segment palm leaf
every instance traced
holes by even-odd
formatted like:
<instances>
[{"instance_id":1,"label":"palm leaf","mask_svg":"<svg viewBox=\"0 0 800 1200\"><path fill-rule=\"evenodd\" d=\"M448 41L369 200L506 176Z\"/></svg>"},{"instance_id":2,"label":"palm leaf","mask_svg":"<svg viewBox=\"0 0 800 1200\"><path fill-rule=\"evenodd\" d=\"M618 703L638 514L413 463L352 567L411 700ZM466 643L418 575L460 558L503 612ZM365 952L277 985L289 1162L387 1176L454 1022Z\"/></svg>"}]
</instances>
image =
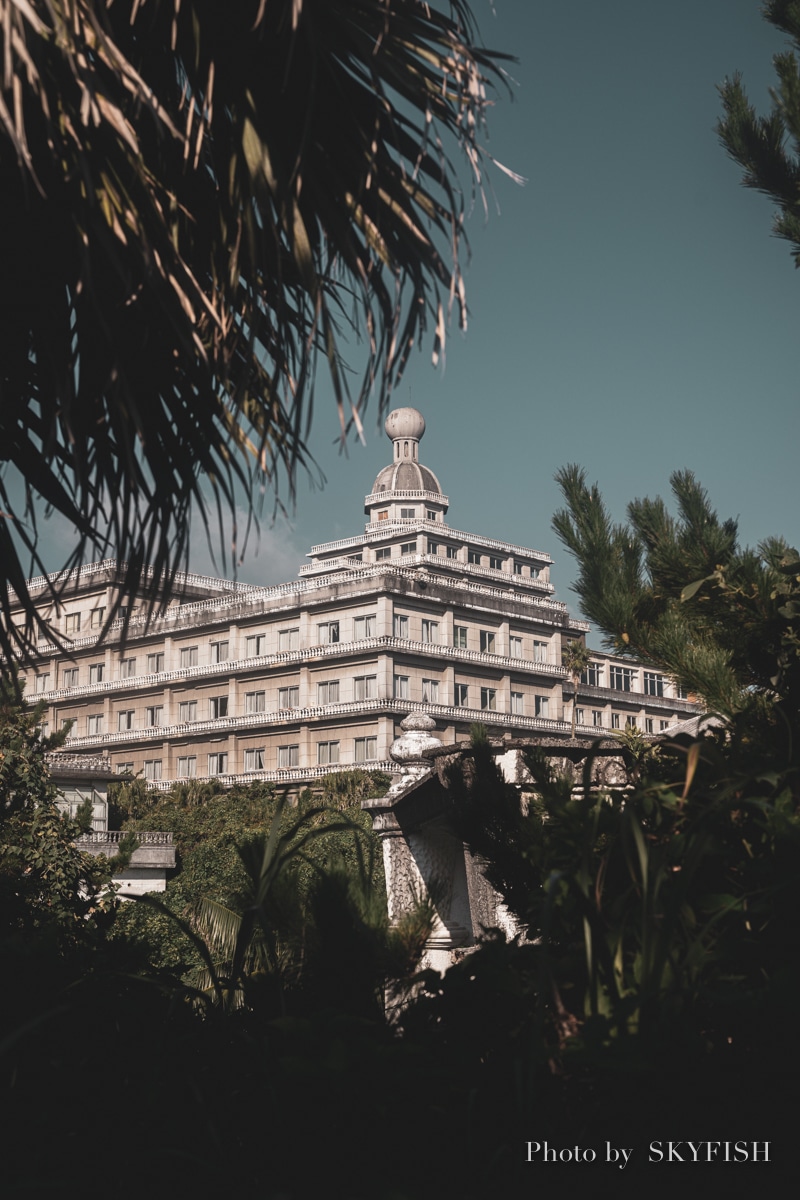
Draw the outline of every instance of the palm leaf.
<instances>
[{"instance_id":1,"label":"palm leaf","mask_svg":"<svg viewBox=\"0 0 800 1200\"><path fill-rule=\"evenodd\" d=\"M40 498L74 524L79 540L66 568L90 556L122 559L122 587L160 601L186 559L191 515L209 494L219 514L233 507L237 488L291 502L298 469L314 470L308 447L317 359L327 362L344 435L374 390L382 409L400 379L411 348L434 328L434 354L443 351L443 304L466 316L461 267L464 197L444 148L450 141L467 160L474 190L482 187L477 139L499 57L478 47L466 0L452 0L448 16L420 0L253 0L230 7L211 1L0 0L3 73L0 95L0 152L4 166L0 239L7 298L0 327L0 445L25 494L15 507L10 486L0 483L4 511L1 651L29 657L47 630L24 583L27 572L44 570L37 548ZM359 382L349 388L341 343L365 335ZM45 599L56 606L71 581L67 573L47 582ZM15 629L8 619L13 597L29 613L30 629Z\"/></svg>"}]
</instances>

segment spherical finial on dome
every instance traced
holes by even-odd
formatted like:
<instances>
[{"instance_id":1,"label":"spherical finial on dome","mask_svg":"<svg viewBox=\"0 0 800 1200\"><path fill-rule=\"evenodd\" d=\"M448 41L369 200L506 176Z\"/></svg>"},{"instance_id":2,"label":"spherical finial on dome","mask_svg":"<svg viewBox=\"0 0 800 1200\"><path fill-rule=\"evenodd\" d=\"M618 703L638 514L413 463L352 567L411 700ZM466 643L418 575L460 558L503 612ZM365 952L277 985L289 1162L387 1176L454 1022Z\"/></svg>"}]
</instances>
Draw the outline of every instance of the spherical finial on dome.
<instances>
[{"instance_id":1,"label":"spherical finial on dome","mask_svg":"<svg viewBox=\"0 0 800 1200\"><path fill-rule=\"evenodd\" d=\"M424 418L419 411L411 407L401 407L389 413L385 421L385 431L390 439L411 438L418 440L424 435L426 426Z\"/></svg>"}]
</instances>

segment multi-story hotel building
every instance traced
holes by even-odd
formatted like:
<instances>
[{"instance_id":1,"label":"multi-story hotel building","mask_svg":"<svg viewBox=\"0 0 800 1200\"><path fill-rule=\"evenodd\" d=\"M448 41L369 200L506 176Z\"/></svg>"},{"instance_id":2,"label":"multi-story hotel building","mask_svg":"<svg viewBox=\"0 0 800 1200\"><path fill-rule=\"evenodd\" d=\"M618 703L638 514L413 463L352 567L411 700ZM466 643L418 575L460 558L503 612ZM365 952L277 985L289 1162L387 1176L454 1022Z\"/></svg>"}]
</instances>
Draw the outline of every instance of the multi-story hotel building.
<instances>
[{"instance_id":1,"label":"multi-story hotel building","mask_svg":"<svg viewBox=\"0 0 800 1200\"><path fill-rule=\"evenodd\" d=\"M260 779L297 782L340 768L362 765L396 770L388 751L406 714L423 709L434 718L444 743L467 737L471 723L481 721L493 735L569 737L572 688L560 660L563 641L583 637L589 629L553 597L548 554L500 540L460 531L447 524L448 502L434 473L418 461L425 420L411 407L391 412L385 426L392 443L392 462L380 472L365 502L367 525L359 535L313 547L296 581L267 587L181 574L165 614L151 620L132 596L126 641L119 620L99 639L119 583L114 561L86 565L73 573L54 619L69 653L42 642L37 663L27 671L27 695L47 702L49 729L71 723L67 748L73 753L106 754L115 770L139 772L155 783L215 776L226 782ZM655 734L697 711L666 676L598 652L579 689L577 718L580 737L632 725ZM45 579L31 582L46 596Z\"/></svg>"}]
</instances>

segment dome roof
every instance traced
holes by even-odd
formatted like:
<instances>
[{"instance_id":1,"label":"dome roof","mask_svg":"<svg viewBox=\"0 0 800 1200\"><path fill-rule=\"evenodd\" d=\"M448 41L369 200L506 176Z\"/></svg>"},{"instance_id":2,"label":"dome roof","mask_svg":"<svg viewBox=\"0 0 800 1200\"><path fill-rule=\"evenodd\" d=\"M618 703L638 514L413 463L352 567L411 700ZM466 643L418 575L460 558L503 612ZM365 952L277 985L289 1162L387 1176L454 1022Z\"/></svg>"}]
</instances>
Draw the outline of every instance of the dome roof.
<instances>
[{"instance_id":1,"label":"dome roof","mask_svg":"<svg viewBox=\"0 0 800 1200\"><path fill-rule=\"evenodd\" d=\"M384 491L408 490L415 491L426 491L442 494L442 490L436 477L430 469L413 461L401 461L385 467L379 472L372 489L373 493Z\"/></svg>"},{"instance_id":2,"label":"dome roof","mask_svg":"<svg viewBox=\"0 0 800 1200\"><path fill-rule=\"evenodd\" d=\"M400 438L413 438L419 440L424 435L426 424L423 415L413 407L401 407L390 412L386 418L384 428L390 439L394 440Z\"/></svg>"},{"instance_id":3,"label":"dome roof","mask_svg":"<svg viewBox=\"0 0 800 1200\"><path fill-rule=\"evenodd\" d=\"M385 430L393 443L394 451L392 464L382 469L375 480L372 492L413 491L424 491L442 494L442 489L434 473L418 462L418 444L425 431L425 419L419 411L411 407L401 407L390 412L385 421Z\"/></svg>"}]
</instances>

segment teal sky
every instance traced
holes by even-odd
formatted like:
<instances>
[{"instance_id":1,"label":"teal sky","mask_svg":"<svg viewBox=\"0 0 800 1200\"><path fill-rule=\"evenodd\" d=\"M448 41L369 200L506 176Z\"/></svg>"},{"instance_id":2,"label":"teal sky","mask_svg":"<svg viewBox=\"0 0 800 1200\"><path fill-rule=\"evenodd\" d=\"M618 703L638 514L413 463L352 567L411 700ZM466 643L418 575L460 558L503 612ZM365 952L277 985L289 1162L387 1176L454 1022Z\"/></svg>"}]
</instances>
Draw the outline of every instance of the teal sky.
<instances>
[{"instance_id":1,"label":"teal sky","mask_svg":"<svg viewBox=\"0 0 800 1200\"><path fill-rule=\"evenodd\" d=\"M632 497L667 493L672 470L694 469L721 515L738 517L744 543L779 533L797 545L800 281L787 244L771 236L770 200L742 188L739 171L718 144L714 128L721 109L715 86L738 69L759 112L768 108L773 55L784 47L780 35L761 18L758 0L571 0L472 0L485 44L515 54L513 102L500 93L490 121L489 151L529 181L519 188L497 169L491 174L497 200L487 223L478 207L467 224L473 255L466 277L470 319L466 338L451 330L444 370L431 367L430 346L414 356L394 403L418 406L429 424L420 458L436 472L451 501L449 522L457 528L493 535L552 553L559 596L567 600L574 567L549 528L560 499L552 473L566 462L579 462L598 483L617 520ZM336 412L321 368L311 446L328 481L322 492L299 480L297 508L290 525L265 522L258 554L254 542L238 575L249 581L277 582L292 576L309 545L357 532L363 524L362 499L390 451L373 406L366 423L368 442L338 453ZM192 569L212 569L198 523Z\"/></svg>"}]
</instances>

